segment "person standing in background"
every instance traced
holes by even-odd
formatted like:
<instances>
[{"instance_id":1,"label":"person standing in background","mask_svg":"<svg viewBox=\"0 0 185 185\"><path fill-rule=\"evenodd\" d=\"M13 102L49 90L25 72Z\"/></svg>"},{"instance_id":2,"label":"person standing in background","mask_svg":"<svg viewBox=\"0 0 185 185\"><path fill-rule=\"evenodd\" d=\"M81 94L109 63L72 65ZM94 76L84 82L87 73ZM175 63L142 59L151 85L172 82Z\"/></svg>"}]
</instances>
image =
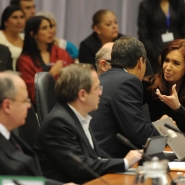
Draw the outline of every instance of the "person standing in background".
<instances>
[{"instance_id":1,"label":"person standing in background","mask_svg":"<svg viewBox=\"0 0 185 185\"><path fill-rule=\"evenodd\" d=\"M146 49L148 58L151 63L154 73L157 73L160 65L160 54L162 50L168 42L172 41L175 39L181 38L185 38L185 5L183 0L145 0L143 1L142 1L139 7L138 24L139 32L138 30L139 39L144 45Z\"/></svg>"}]
</instances>

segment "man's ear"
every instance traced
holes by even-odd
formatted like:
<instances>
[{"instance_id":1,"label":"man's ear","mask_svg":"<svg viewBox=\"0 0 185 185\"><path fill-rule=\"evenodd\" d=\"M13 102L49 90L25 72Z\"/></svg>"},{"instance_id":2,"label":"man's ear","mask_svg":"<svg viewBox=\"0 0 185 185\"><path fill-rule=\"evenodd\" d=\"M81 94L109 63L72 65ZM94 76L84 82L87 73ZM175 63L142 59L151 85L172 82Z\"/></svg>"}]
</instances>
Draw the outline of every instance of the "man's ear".
<instances>
[{"instance_id":1,"label":"man's ear","mask_svg":"<svg viewBox=\"0 0 185 185\"><path fill-rule=\"evenodd\" d=\"M142 57L140 57L137 64L138 65L138 69L141 69L143 64L144 64L144 58Z\"/></svg>"},{"instance_id":2,"label":"man's ear","mask_svg":"<svg viewBox=\"0 0 185 185\"><path fill-rule=\"evenodd\" d=\"M107 72L106 65L106 61L104 60L100 60L99 65L99 66L101 69L101 70L105 72L106 70Z\"/></svg>"},{"instance_id":3,"label":"man's ear","mask_svg":"<svg viewBox=\"0 0 185 185\"><path fill-rule=\"evenodd\" d=\"M86 93L87 93L84 89L80 89L78 93L78 99L83 102L85 101L86 97Z\"/></svg>"},{"instance_id":4,"label":"man's ear","mask_svg":"<svg viewBox=\"0 0 185 185\"><path fill-rule=\"evenodd\" d=\"M94 26L94 28L93 28L95 32L99 35L101 33L98 27L99 26Z\"/></svg>"},{"instance_id":5,"label":"man's ear","mask_svg":"<svg viewBox=\"0 0 185 185\"><path fill-rule=\"evenodd\" d=\"M4 99L1 105L1 108L5 113L10 114L11 110L11 106L10 101L9 99L5 99L5 101Z\"/></svg>"}]
</instances>

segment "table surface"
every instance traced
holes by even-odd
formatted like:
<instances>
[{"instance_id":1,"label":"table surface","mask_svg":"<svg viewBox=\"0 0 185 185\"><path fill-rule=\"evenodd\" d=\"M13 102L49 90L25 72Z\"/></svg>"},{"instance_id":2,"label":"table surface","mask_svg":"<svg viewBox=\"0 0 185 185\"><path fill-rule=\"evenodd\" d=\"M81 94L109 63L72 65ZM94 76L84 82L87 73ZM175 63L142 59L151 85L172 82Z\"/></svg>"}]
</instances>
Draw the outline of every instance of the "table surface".
<instances>
[{"instance_id":1,"label":"table surface","mask_svg":"<svg viewBox=\"0 0 185 185\"><path fill-rule=\"evenodd\" d=\"M135 175L125 174L107 174L103 176L102 176L100 180L100 178L90 181L87 183L84 184L87 185L105 185L108 181L107 185L109 184L110 185L133 185L134 179L135 179ZM170 173L173 179L179 176L185 175L185 172L173 171L170 172ZM165 151L171 151L171 150L168 146L167 148L166 146ZM102 182L102 177L106 182ZM137 166L137 164L132 167L136 168Z\"/></svg>"}]
</instances>

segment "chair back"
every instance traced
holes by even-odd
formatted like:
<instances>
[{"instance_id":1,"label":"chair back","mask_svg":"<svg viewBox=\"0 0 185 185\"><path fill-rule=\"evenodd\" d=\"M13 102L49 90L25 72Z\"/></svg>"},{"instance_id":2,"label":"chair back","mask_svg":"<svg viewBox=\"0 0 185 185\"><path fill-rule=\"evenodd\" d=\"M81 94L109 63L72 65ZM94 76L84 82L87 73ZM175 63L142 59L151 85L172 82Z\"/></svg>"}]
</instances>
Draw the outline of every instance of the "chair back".
<instances>
[{"instance_id":1,"label":"chair back","mask_svg":"<svg viewBox=\"0 0 185 185\"><path fill-rule=\"evenodd\" d=\"M36 105L36 109L38 116L39 121L41 126L42 126L42 124L43 120L46 116L51 110L54 106L56 102L55 87L55 80L53 76L48 72L38 72L40 73L36 73L35 78L35 91Z\"/></svg>"},{"instance_id":2,"label":"chair back","mask_svg":"<svg viewBox=\"0 0 185 185\"><path fill-rule=\"evenodd\" d=\"M40 125L38 121L38 118L37 118L35 110L33 106L30 106L32 107L28 109L28 113L25 124L22 126L18 128L19 135L32 149L34 146L35 142L38 131L40 127Z\"/></svg>"}]
</instances>

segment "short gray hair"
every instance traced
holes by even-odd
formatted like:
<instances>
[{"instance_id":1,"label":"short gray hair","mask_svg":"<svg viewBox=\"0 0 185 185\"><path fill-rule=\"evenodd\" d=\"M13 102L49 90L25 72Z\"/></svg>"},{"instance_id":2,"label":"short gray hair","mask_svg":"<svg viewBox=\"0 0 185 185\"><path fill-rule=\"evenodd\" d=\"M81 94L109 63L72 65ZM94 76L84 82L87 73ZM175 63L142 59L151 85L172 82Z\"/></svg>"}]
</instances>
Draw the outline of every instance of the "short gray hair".
<instances>
[{"instance_id":1,"label":"short gray hair","mask_svg":"<svg viewBox=\"0 0 185 185\"><path fill-rule=\"evenodd\" d=\"M79 64L71 64L61 69L59 76L56 83L55 90L58 102L67 103L75 101L78 97L78 94L79 90L84 89L89 93L92 85L91 72L96 70L94 68L91 64L77 63Z\"/></svg>"},{"instance_id":2,"label":"short gray hair","mask_svg":"<svg viewBox=\"0 0 185 185\"><path fill-rule=\"evenodd\" d=\"M105 48L101 48L101 50L100 48L98 52L97 52L95 57L96 65L97 69L99 66L99 64L100 60L104 59L105 60L111 60L111 49Z\"/></svg>"},{"instance_id":3,"label":"short gray hair","mask_svg":"<svg viewBox=\"0 0 185 185\"><path fill-rule=\"evenodd\" d=\"M16 88L13 80L13 76L18 76L20 75L16 72L10 71L5 71L1 73L7 74L5 75L0 76L0 104L2 103L4 99L9 98L14 98L17 93L17 89Z\"/></svg>"},{"instance_id":4,"label":"short gray hair","mask_svg":"<svg viewBox=\"0 0 185 185\"><path fill-rule=\"evenodd\" d=\"M110 62L112 67L130 68L130 69L134 68L137 64L137 62L142 56L145 60L146 56L146 51L144 46L140 41L135 38L131 36L124 36L117 40L116 40L113 46L111 56L111 62Z\"/></svg>"}]
</instances>

